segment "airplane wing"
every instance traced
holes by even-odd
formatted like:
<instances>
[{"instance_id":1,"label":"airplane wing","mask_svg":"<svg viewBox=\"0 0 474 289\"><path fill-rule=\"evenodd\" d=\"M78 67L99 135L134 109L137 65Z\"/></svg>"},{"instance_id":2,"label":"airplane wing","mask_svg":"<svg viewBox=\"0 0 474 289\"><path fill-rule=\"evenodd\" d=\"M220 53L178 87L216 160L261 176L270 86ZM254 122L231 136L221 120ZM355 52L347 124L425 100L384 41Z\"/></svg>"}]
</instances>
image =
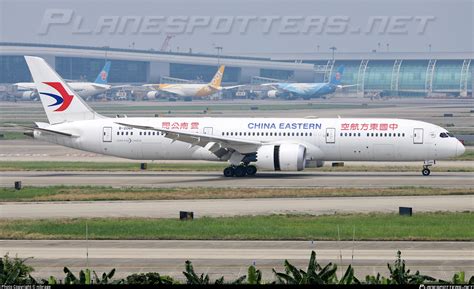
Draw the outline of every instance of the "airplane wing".
<instances>
[{"instance_id":1,"label":"airplane wing","mask_svg":"<svg viewBox=\"0 0 474 289\"><path fill-rule=\"evenodd\" d=\"M42 128L33 128L31 129L37 130L48 133L53 134L76 138L80 136L79 135L75 135L68 133L54 130Z\"/></svg>"},{"instance_id":2,"label":"airplane wing","mask_svg":"<svg viewBox=\"0 0 474 289\"><path fill-rule=\"evenodd\" d=\"M27 126L17 125L18 126L27 129L36 130L47 133L52 134L64 136L77 138L80 135L76 135L65 132L39 127L31 127Z\"/></svg>"},{"instance_id":3,"label":"airplane wing","mask_svg":"<svg viewBox=\"0 0 474 289\"><path fill-rule=\"evenodd\" d=\"M247 85L235 85L233 86L229 86L221 87L222 90L226 90L236 88L242 87Z\"/></svg>"},{"instance_id":4,"label":"airplane wing","mask_svg":"<svg viewBox=\"0 0 474 289\"><path fill-rule=\"evenodd\" d=\"M353 84L351 85L337 85L337 88L342 89L350 87L358 86L358 84Z\"/></svg>"},{"instance_id":5,"label":"airplane wing","mask_svg":"<svg viewBox=\"0 0 474 289\"><path fill-rule=\"evenodd\" d=\"M164 136L174 141L181 141L190 144L190 148L194 146L198 146L206 148L220 158L227 156L230 157L230 153L236 151L242 154L253 153L264 143L258 141L244 140L236 138L232 138L221 136L210 135L198 133L176 131L148 126L120 122L116 122L117 124L138 129L158 131L164 133Z\"/></svg>"}]
</instances>

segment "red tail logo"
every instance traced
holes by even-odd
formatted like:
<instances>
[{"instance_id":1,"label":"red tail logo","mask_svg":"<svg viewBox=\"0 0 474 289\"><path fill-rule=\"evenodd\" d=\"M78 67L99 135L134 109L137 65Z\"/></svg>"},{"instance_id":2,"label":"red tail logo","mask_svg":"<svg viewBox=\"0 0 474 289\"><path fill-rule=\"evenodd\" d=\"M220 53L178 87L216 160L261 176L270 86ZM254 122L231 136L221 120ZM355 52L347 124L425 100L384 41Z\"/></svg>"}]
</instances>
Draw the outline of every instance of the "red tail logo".
<instances>
[{"instance_id":1,"label":"red tail logo","mask_svg":"<svg viewBox=\"0 0 474 289\"><path fill-rule=\"evenodd\" d=\"M56 101L56 102L48 106L49 107L61 105L54 111L58 112L63 111L67 109L71 103L73 98L73 95L69 95L63 85L59 82L45 82L43 83L55 89L59 94L60 95L50 93L40 92L40 94L49 95L47 96L53 97Z\"/></svg>"}]
</instances>

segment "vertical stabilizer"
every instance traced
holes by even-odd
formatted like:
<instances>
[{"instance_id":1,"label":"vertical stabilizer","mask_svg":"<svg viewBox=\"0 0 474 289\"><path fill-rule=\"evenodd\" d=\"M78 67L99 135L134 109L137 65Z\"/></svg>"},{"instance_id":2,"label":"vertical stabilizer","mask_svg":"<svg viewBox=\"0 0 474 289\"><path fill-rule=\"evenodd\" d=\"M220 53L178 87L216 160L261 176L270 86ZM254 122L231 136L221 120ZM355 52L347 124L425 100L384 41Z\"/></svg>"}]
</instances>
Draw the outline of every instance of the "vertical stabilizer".
<instances>
[{"instance_id":1,"label":"vertical stabilizer","mask_svg":"<svg viewBox=\"0 0 474 289\"><path fill-rule=\"evenodd\" d=\"M67 84L47 63L45 60L39 57L24 56L32 76L43 106L50 124L82 120L86 120L100 118L105 118L92 110Z\"/></svg>"}]
</instances>

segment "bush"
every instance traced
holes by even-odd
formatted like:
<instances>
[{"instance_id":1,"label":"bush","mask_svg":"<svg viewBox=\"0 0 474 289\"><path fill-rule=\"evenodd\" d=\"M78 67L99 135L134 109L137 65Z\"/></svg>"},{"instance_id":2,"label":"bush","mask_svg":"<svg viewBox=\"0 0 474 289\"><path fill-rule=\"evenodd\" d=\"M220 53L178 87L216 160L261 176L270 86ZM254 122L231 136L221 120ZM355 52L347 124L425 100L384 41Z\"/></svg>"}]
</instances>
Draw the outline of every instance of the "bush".
<instances>
[{"instance_id":1,"label":"bush","mask_svg":"<svg viewBox=\"0 0 474 289\"><path fill-rule=\"evenodd\" d=\"M32 276L29 274L35 270L32 267L25 264L26 259L21 259L17 257L11 259L6 253L0 260L0 284L5 285L15 284L16 285L30 285L37 284L36 280Z\"/></svg>"}]
</instances>

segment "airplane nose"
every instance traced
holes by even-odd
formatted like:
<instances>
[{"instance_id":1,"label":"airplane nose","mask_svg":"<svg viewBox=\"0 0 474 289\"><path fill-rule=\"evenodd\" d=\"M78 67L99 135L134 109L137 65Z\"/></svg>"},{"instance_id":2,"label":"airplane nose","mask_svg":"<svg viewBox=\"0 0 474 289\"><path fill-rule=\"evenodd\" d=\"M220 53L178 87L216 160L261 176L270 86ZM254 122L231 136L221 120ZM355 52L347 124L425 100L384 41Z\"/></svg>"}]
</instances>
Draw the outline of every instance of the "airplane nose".
<instances>
[{"instance_id":1,"label":"airplane nose","mask_svg":"<svg viewBox=\"0 0 474 289\"><path fill-rule=\"evenodd\" d=\"M456 156L460 156L464 154L465 150L465 148L463 144L459 141L458 140L456 147Z\"/></svg>"}]
</instances>

